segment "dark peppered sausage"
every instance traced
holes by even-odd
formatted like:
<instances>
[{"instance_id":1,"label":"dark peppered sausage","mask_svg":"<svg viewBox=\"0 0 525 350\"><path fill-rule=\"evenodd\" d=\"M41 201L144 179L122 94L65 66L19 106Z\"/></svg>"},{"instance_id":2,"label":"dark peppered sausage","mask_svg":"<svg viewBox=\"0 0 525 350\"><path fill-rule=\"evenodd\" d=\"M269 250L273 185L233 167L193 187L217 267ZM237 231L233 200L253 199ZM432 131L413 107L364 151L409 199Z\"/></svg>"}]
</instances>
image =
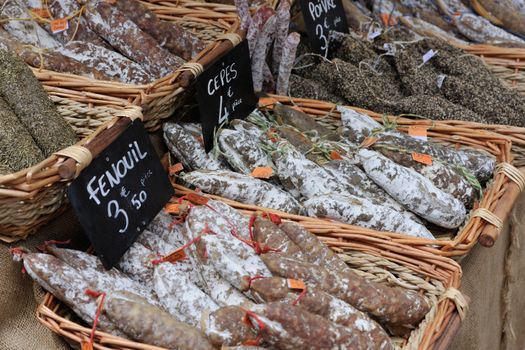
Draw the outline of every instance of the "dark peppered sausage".
<instances>
[{"instance_id":1,"label":"dark peppered sausage","mask_svg":"<svg viewBox=\"0 0 525 350\"><path fill-rule=\"evenodd\" d=\"M164 48L176 55L181 57L185 60L189 60L205 48L206 44L202 41L193 33L185 29L181 26L175 23L161 20L151 11L145 6L138 1L134 0L118 0L115 5L120 11L124 13L145 32L152 36Z\"/></svg>"},{"instance_id":2,"label":"dark peppered sausage","mask_svg":"<svg viewBox=\"0 0 525 350\"><path fill-rule=\"evenodd\" d=\"M364 313L356 309L348 303L314 287L309 285L306 286L306 292L302 295L300 291L290 289L286 279L277 277L261 279L252 281L251 288L256 295L266 303L273 302L278 302L289 304L296 302L296 306L314 314L321 316L333 322L347 327L360 336L360 343L367 343L369 349L392 349L393 346L388 335L381 326Z\"/></svg>"},{"instance_id":3,"label":"dark peppered sausage","mask_svg":"<svg viewBox=\"0 0 525 350\"><path fill-rule=\"evenodd\" d=\"M274 275L301 280L345 301L359 310L366 312L378 319L383 325L415 325L423 318L430 308L426 300L415 291L392 287L369 281L350 270L342 271L329 270L315 264L301 262L274 254L261 256L263 260Z\"/></svg>"},{"instance_id":4,"label":"dark peppered sausage","mask_svg":"<svg viewBox=\"0 0 525 350\"><path fill-rule=\"evenodd\" d=\"M267 326L276 323L280 325L281 331L275 332L280 327L264 327L259 331L265 342L270 345L282 350L294 350L298 349L307 350L330 349L352 349L361 350L370 349L367 344L359 335L350 328L339 325L328 320L322 317L308 312L303 309L290 305L278 303L268 303L270 304L258 305L252 309L256 314L263 316L258 319ZM384 346L375 347L375 349L390 349L386 343ZM249 317L254 322L255 317Z\"/></svg>"},{"instance_id":5,"label":"dark peppered sausage","mask_svg":"<svg viewBox=\"0 0 525 350\"><path fill-rule=\"evenodd\" d=\"M181 58L174 55L159 46L155 40L148 34L143 31L123 13L105 1L97 0L89 3L87 12L85 11L85 17L90 28L108 42L124 56L139 64L156 78L160 78L169 74L181 66L185 62Z\"/></svg>"},{"instance_id":6,"label":"dark peppered sausage","mask_svg":"<svg viewBox=\"0 0 525 350\"><path fill-rule=\"evenodd\" d=\"M133 339L152 345L178 350L213 350L214 348L199 331L195 328L179 321L169 314L157 307L147 303L147 301L135 295L129 293L115 292L108 295L105 302L105 306L104 310L107 316L125 333Z\"/></svg>"},{"instance_id":7,"label":"dark peppered sausage","mask_svg":"<svg viewBox=\"0 0 525 350\"><path fill-rule=\"evenodd\" d=\"M222 345L231 346L241 345L246 341L254 339L257 337L257 330L245 321L246 312L241 307L233 306L226 306L215 311L206 316L203 316L203 330L211 343L218 347Z\"/></svg>"}]
</instances>

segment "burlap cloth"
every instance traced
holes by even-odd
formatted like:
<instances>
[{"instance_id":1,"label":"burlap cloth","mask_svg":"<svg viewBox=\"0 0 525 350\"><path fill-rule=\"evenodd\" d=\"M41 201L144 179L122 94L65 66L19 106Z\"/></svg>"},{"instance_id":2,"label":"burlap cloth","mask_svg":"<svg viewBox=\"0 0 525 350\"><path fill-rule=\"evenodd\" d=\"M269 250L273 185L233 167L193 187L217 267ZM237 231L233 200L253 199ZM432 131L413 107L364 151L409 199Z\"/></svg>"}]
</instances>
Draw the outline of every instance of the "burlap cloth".
<instances>
[{"instance_id":1,"label":"burlap cloth","mask_svg":"<svg viewBox=\"0 0 525 350\"><path fill-rule=\"evenodd\" d=\"M64 341L39 323L35 315L35 311L38 304L42 299L43 293L40 287L33 288L33 283L30 277L21 273L21 264L13 262L9 250L9 245L0 242L0 350L35 350L70 349ZM26 241L13 244L12 246L22 246L34 251L36 246L42 244L44 240L49 240L53 239L64 240L71 238L84 241L81 237L81 229L72 212L69 211L45 227L36 235L31 237Z\"/></svg>"},{"instance_id":2,"label":"burlap cloth","mask_svg":"<svg viewBox=\"0 0 525 350\"><path fill-rule=\"evenodd\" d=\"M464 322L451 348L459 350L473 349L480 350L514 349L519 350L525 349L525 278L520 278L520 272L525 270L525 253L519 247L519 242L525 242L525 195L522 195L511 220L506 225L505 230L492 249L488 249L477 246L468 257L462 261L464 272L462 287L463 292L470 297L471 301L468 317ZM0 350L17 350L36 349L41 350L68 349L67 344L47 329L40 325L35 316L35 310L42 295L33 292L33 284L29 277L20 275L20 264L12 262L6 244L0 244L0 275L2 279L0 283ZM54 239L64 240L72 237L78 241L83 241L80 228L72 213L68 212L43 229L40 233L20 245L33 248L45 240Z\"/></svg>"},{"instance_id":3,"label":"burlap cloth","mask_svg":"<svg viewBox=\"0 0 525 350\"><path fill-rule=\"evenodd\" d=\"M451 347L455 350L493 350L504 349L521 350L525 349L525 280L523 271L525 271L525 253L522 248L525 243L525 194L522 194L509 219L505 226L505 230L492 248L488 249L478 245L473 250L461 263L463 269L462 290L470 299L469 313Z\"/></svg>"}]
</instances>

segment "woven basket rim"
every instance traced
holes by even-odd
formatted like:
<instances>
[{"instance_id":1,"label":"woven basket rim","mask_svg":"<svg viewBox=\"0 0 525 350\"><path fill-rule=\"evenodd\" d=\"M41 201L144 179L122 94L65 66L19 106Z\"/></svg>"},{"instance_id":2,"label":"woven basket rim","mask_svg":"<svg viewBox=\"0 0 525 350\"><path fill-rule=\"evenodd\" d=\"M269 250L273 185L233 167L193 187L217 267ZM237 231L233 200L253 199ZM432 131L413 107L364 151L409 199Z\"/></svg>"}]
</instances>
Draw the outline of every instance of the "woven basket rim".
<instances>
[{"instance_id":1,"label":"woven basket rim","mask_svg":"<svg viewBox=\"0 0 525 350\"><path fill-rule=\"evenodd\" d=\"M440 337L442 333L449 325L454 317L458 317L455 301L443 297L443 293L450 289L459 290L461 277L461 267L453 260L413 247L387 242L379 242L370 236L354 241L354 237L344 238L349 246L343 249L335 247L339 253L354 258L354 264L360 264L364 258L362 273L369 276L374 273L382 279L381 272L400 273L407 279L407 273L411 273L410 277L417 281L415 285L421 290L426 290L417 283L432 284L438 293L435 306L431 315L427 315L427 319L418 326L422 327L414 337L405 342L403 349L431 349L436 342L441 341ZM62 317L59 311L64 305L50 293L46 293L44 300L38 307L36 313L40 322L52 331L77 343L88 339L91 329ZM128 349L159 350L165 349L117 337L97 331L95 345L105 346L109 349L124 347ZM324 242L333 248L330 242ZM397 265L401 270L395 271Z\"/></svg>"},{"instance_id":2,"label":"woven basket rim","mask_svg":"<svg viewBox=\"0 0 525 350\"><path fill-rule=\"evenodd\" d=\"M103 88L117 92L122 89L128 89L137 93L150 89L162 82L167 80L172 81L180 74L179 70L146 84L129 84L116 81L111 81L101 80L69 73L61 73L49 70L42 69L30 66L37 77L50 79L63 80L70 83L78 82L77 84L85 86L88 88L98 87ZM166 11L173 10L180 8L186 8L199 7L194 10L203 18L209 17L212 19L224 17L231 18L231 14L235 7L229 6L217 6L217 4L209 3L212 6L203 6L199 2L184 0L173 1L173 5L167 1L145 0L139 0L144 5L152 4ZM209 21L209 25L222 28L225 32L230 32L235 31L238 20L236 19L231 23L214 23L217 21ZM195 62L210 50L210 49L216 42L212 42L188 62ZM199 19L185 15L179 19L189 22Z\"/></svg>"},{"instance_id":3,"label":"woven basket rim","mask_svg":"<svg viewBox=\"0 0 525 350\"><path fill-rule=\"evenodd\" d=\"M205 194L206 196L223 201L237 208L252 212L265 211L276 213L287 219L293 220L305 225L309 228L314 229L314 233L322 234L323 231L330 229L333 237L349 237L355 235L373 235L376 239L419 247L422 249L434 252L435 254L450 257L461 257L469 253L476 243L483 229L488 223L482 218L469 216L462 227L452 239L446 239L432 240L407 236L398 233L380 232L360 227L322 219L290 214L254 205L249 205L213 195ZM512 142L509 138L492 131L481 130L479 122L475 124L475 128L469 129L468 122L461 122L460 126L424 119L414 120L402 117L386 116L391 121L395 120L399 130L406 131L409 125L426 125L431 127L427 134L435 140L466 144L474 137L480 138L484 142L474 142L468 145L486 150L497 157L498 162L510 162L512 158L510 150ZM319 117L337 119L339 114L336 109L337 105L332 103L308 99L293 98L285 96L269 95L274 101L297 106L306 113ZM512 181L504 173L497 173L488 186L483 198L478 207L493 211L503 193ZM380 122L385 115L362 109L348 106L348 107L369 115ZM182 195L193 192L191 189L174 183L175 192ZM443 140L443 136L455 132L450 138Z\"/></svg>"}]
</instances>

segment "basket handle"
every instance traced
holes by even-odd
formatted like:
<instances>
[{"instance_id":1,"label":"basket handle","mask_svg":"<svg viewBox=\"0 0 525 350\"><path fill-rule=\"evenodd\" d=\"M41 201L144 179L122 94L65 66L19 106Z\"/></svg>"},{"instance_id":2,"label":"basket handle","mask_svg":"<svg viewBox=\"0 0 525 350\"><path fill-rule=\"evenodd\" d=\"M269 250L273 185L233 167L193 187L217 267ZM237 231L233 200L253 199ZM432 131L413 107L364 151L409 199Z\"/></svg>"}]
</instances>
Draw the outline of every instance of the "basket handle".
<instances>
[{"instance_id":1,"label":"basket handle","mask_svg":"<svg viewBox=\"0 0 525 350\"><path fill-rule=\"evenodd\" d=\"M70 157L58 167L58 172L61 178L65 180L69 180L79 175L80 171L88 165L93 157L94 158L98 155L121 134L134 119L143 119L141 108L136 106L131 106L115 114L115 118L101 131L92 138L88 138L87 142L86 142L80 146L91 154L91 158L87 163L75 159L68 154L63 154Z\"/></svg>"},{"instance_id":2,"label":"basket handle","mask_svg":"<svg viewBox=\"0 0 525 350\"><path fill-rule=\"evenodd\" d=\"M498 173L502 172L509 178L509 182L505 191L499 201L499 203L494 210L493 213L501 222L504 222L510 213L518 197L525 187L525 167L520 168L518 169L508 163L502 163L498 165ZM482 231L478 240L480 244L486 247L492 247L501 232L501 226L496 222L488 221Z\"/></svg>"},{"instance_id":3,"label":"basket handle","mask_svg":"<svg viewBox=\"0 0 525 350\"><path fill-rule=\"evenodd\" d=\"M218 37L219 43L212 48L209 53L205 55L196 62L205 68L215 61L217 59L229 51L238 44L245 38L246 32L240 30L235 33L224 34ZM177 81L181 87L188 88L195 78L196 77L191 70L183 70L177 79Z\"/></svg>"}]
</instances>

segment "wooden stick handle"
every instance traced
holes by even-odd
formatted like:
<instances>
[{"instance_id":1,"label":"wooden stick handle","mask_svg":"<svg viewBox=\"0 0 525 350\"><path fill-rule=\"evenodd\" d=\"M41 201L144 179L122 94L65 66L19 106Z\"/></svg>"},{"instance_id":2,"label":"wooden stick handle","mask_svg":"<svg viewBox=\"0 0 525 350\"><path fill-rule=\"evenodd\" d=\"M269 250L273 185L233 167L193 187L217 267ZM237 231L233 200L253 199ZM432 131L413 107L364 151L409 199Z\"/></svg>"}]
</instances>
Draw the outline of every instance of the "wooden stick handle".
<instances>
[{"instance_id":1,"label":"wooden stick handle","mask_svg":"<svg viewBox=\"0 0 525 350\"><path fill-rule=\"evenodd\" d=\"M435 350L446 350L451 346L452 342L460 328L461 324L461 320L458 312L455 311L449 323L445 329L442 334L436 342L433 348Z\"/></svg>"},{"instance_id":2,"label":"wooden stick handle","mask_svg":"<svg viewBox=\"0 0 525 350\"><path fill-rule=\"evenodd\" d=\"M228 40L224 40L219 43L205 55L200 59L196 62L201 64L205 69L212 63L226 53L230 51L233 47L232 42ZM178 76L177 81L182 88L188 88L191 84L195 78L192 72L188 71L184 71ZM238 30L237 33L244 39L247 32Z\"/></svg>"},{"instance_id":3,"label":"wooden stick handle","mask_svg":"<svg viewBox=\"0 0 525 350\"><path fill-rule=\"evenodd\" d=\"M494 210L494 214L498 217L504 222L505 222L513 207L520 194L520 189L514 181L510 181L505 192L499 200L498 204ZM480 244L486 247L492 247L499 235L501 230L500 230L495 226L487 222L478 240ZM525 167L518 169L521 173L525 175Z\"/></svg>"},{"instance_id":4,"label":"wooden stick handle","mask_svg":"<svg viewBox=\"0 0 525 350\"><path fill-rule=\"evenodd\" d=\"M126 117L121 117L111 126L83 145L85 147L89 150L94 158L98 155L122 133L131 122L131 119ZM59 166L58 171L62 179L70 180L75 176L77 168L76 161L70 157Z\"/></svg>"}]
</instances>

